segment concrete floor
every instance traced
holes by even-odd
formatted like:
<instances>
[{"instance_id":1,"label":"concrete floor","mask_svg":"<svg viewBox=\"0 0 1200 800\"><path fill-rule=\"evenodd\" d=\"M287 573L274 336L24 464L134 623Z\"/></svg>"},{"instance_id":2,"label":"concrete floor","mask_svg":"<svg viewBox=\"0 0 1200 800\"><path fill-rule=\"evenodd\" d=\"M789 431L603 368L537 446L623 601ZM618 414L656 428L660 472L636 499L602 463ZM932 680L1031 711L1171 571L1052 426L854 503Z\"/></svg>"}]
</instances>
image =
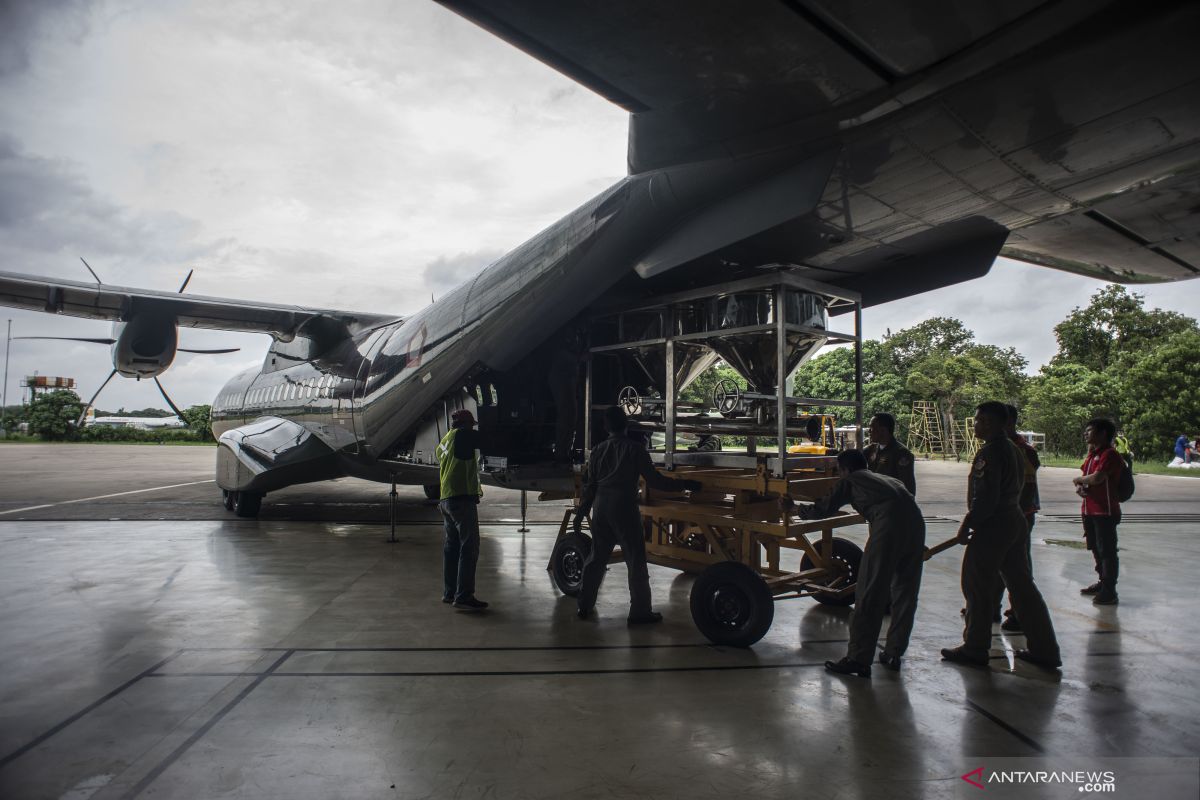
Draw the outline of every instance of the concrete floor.
<instances>
[{"instance_id":1,"label":"concrete floor","mask_svg":"<svg viewBox=\"0 0 1200 800\"><path fill-rule=\"evenodd\" d=\"M655 602L667 621L650 629L627 628L623 566L613 566L600 597L598 621L580 622L544 572L563 503L534 506L529 533L517 533L519 494L493 491L485 503L478 595L494 604L484 615L459 614L440 603L440 533L418 490L405 489L399 544L386 544L386 488L350 480L296 488L268 498L261 521L236 520L220 509L211 477L213 450L199 448L11 445L0 454L0 798L441 798L974 797L961 776L984 764L1041 764L1043 769L1116 769L1119 792L1103 796L1197 797L1200 747L1200 621L1189 601L1200 556L1200 480L1144 475L1122 526L1121 606L1097 609L1077 592L1092 576L1065 470L1044 471L1045 514L1035 530L1034 565L1063 644L1064 670L1057 677L1010 658L1022 637L997 634L988 670L942 664L936 650L960 641L959 550L928 562L912 649L899 675L878 668L870 681L827 675L821 663L844 654L848 612L801 599L778 603L772 631L750 651L709 646L696 630L688 612L689 576L651 566ZM917 475L931 543L952 536L965 485L965 465L921 462ZM1079 797L1055 787L1021 787L1020 797Z\"/></svg>"}]
</instances>

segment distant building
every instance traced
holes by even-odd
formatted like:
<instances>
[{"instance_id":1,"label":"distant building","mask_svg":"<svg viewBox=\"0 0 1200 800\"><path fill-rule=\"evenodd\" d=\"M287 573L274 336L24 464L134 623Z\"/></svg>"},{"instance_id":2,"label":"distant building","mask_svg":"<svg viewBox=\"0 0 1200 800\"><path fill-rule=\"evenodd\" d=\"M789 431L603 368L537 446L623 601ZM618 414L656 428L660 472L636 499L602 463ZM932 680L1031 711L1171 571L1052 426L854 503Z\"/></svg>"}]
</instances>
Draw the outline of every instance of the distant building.
<instances>
[{"instance_id":1,"label":"distant building","mask_svg":"<svg viewBox=\"0 0 1200 800\"><path fill-rule=\"evenodd\" d=\"M145 430L168 428L180 428L187 427L185 423L175 416L165 417L91 417L85 420L85 426L110 427L121 427Z\"/></svg>"}]
</instances>

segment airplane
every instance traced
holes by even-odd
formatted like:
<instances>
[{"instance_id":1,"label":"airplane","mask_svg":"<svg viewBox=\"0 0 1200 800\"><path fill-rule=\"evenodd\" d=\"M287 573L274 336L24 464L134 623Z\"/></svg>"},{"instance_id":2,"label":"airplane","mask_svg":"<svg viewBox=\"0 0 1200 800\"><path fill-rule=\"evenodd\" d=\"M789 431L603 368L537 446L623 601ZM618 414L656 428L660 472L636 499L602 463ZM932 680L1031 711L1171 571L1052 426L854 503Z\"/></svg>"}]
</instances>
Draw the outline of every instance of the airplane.
<instances>
[{"instance_id":1,"label":"airplane","mask_svg":"<svg viewBox=\"0 0 1200 800\"><path fill-rule=\"evenodd\" d=\"M0 304L135 325L152 319L165 358L178 326L270 333L274 340L261 366L232 377L213 403L212 428L218 439L217 479L227 506L244 517L258 514L264 494L295 484L350 475L388 483L437 484L433 451L453 409L470 407L480 419L490 482L512 488L540 488L562 480L551 462L556 406L545 375L554 355L600 309L745 284L768 272L858 297L863 308L983 276L999 256L1111 281L1131 284L1192 279L1200 272L1200 95L1200 4L1151 0L1012 0L1008 2L888 3L852 0L562 3L441 1L451 9L629 111L628 175L437 301L408 317L255 303L0 273ZM592 391L614 399L628 377L621 368L600 376Z\"/></svg>"}]
</instances>

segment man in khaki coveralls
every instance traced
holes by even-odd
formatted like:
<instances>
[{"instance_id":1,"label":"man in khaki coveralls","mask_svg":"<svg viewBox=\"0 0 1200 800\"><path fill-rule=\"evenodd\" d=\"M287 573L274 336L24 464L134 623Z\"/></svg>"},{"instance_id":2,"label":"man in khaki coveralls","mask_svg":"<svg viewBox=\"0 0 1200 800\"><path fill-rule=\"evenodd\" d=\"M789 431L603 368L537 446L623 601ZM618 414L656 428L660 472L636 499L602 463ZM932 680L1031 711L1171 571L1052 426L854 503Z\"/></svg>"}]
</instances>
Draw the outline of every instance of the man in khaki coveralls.
<instances>
[{"instance_id":1,"label":"man in khaki coveralls","mask_svg":"<svg viewBox=\"0 0 1200 800\"><path fill-rule=\"evenodd\" d=\"M1034 583L1022 536L1029 530L1019 503L1025 472L1025 457L1006 435L1007 409L1003 403L989 401L978 406L974 421L975 435L985 441L973 462L968 484L968 511L959 528L958 539L967 545L962 567L961 584L966 603L966 622L963 645L940 651L944 660L986 667L990 650L997 581L1002 578L1009 590L1012 606L1024 629L1029 649L1015 651L1016 657L1047 669L1056 669L1061 665L1060 652L1046 604Z\"/></svg>"}]
</instances>

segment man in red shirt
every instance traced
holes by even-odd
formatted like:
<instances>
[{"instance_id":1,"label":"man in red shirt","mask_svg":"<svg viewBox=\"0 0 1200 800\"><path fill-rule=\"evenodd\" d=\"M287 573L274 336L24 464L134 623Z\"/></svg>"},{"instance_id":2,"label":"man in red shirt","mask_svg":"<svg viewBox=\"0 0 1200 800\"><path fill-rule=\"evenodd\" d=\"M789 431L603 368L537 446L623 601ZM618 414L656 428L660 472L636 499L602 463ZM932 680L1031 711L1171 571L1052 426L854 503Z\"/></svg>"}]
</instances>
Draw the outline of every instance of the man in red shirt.
<instances>
[{"instance_id":1,"label":"man in red shirt","mask_svg":"<svg viewBox=\"0 0 1200 800\"><path fill-rule=\"evenodd\" d=\"M1085 540L1094 557L1098 581L1081 590L1083 595L1094 595L1093 603L1097 605L1114 605L1118 603L1116 588L1118 573L1117 529L1121 516L1120 506L1117 495L1119 481L1123 465L1120 455L1111 445L1117 429L1111 420L1097 417L1086 424L1084 438L1089 448L1088 455L1081 468L1083 474L1073 479L1078 494L1083 498L1082 513Z\"/></svg>"}]
</instances>

